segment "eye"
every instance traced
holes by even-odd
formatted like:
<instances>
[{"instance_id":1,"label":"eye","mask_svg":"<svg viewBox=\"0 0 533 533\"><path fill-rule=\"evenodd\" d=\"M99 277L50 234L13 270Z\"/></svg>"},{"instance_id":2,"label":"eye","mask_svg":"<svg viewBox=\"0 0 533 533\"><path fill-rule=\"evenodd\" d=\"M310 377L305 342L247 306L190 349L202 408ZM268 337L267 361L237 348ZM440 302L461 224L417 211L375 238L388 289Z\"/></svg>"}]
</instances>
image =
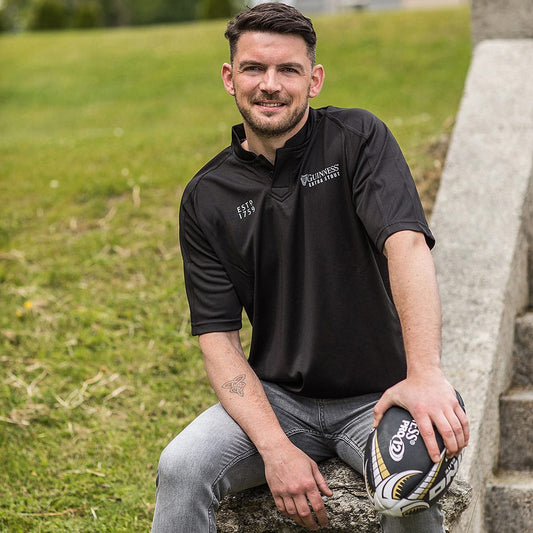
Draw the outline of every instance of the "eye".
<instances>
[{"instance_id":1,"label":"eye","mask_svg":"<svg viewBox=\"0 0 533 533\"><path fill-rule=\"evenodd\" d=\"M287 64L283 65L279 65L279 72L283 73L287 75L302 75L305 69L299 65L297 64Z\"/></svg>"},{"instance_id":2,"label":"eye","mask_svg":"<svg viewBox=\"0 0 533 533\"><path fill-rule=\"evenodd\" d=\"M244 72L258 72L262 70L260 66L258 65L249 65L241 68L241 71Z\"/></svg>"}]
</instances>

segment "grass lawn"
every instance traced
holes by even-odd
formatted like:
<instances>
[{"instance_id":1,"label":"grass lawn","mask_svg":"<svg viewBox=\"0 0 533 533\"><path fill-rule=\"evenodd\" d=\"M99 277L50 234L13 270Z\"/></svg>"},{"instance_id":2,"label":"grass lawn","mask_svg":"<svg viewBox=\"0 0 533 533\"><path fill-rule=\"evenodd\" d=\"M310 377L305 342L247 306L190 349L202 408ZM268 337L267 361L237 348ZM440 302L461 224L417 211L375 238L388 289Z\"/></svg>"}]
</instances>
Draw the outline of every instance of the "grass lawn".
<instances>
[{"instance_id":1,"label":"grass lawn","mask_svg":"<svg viewBox=\"0 0 533 533\"><path fill-rule=\"evenodd\" d=\"M172 436L215 399L204 376L197 344L190 336L177 236L177 206L184 185L207 160L229 143L229 127L240 119L219 78L220 65L228 59L223 22L100 31L5 35L0 37L0 430L0 532L81 532L148 531L153 511L155 474L159 453ZM366 107L385 120L398 138L412 168L428 212L432 206L447 135L451 131L470 58L469 12L465 8L418 12L355 13L314 19L319 37L318 59L327 69L324 92L311 104Z\"/></svg>"}]
</instances>

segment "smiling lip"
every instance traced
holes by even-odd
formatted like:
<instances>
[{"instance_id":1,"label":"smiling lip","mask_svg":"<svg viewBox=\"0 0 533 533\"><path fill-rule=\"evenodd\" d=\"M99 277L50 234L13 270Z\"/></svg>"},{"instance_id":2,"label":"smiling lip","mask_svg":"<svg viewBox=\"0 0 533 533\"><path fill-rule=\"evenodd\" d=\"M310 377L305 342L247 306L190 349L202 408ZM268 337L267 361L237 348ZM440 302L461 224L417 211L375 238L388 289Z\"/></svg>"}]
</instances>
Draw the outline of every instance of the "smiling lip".
<instances>
[{"instance_id":1,"label":"smiling lip","mask_svg":"<svg viewBox=\"0 0 533 533\"><path fill-rule=\"evenodd\" d=\"M284 104L280 102L265 102L259 101L261 102L257 102L257 105L264 107L273 108L277 108L282 107L286 104Z\"/></svg>"}]
</instances>

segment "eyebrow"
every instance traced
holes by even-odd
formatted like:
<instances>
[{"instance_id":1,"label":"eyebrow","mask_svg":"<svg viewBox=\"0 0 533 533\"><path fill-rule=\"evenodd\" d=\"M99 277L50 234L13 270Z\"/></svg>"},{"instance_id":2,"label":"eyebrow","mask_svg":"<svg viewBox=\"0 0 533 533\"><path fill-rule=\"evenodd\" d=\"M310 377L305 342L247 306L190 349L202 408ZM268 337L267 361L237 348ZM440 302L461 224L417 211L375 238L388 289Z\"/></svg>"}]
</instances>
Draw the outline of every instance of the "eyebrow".
<instances>
[{"instance_id":1,"label":"eyebrow","mask_svg":"<svg viewBox=\"0 0 533 533\"><path fill-rule=\"evenodd\" d=\"M276 65L277 68L293 68L301 71L305 71L305 67L301 64L297 62L288 62L282 63ZM265 64L259 61L248 60L244 60L238 64L238 68L242 69L249 66L265 66Z\"/></svg>"}]
</instances>

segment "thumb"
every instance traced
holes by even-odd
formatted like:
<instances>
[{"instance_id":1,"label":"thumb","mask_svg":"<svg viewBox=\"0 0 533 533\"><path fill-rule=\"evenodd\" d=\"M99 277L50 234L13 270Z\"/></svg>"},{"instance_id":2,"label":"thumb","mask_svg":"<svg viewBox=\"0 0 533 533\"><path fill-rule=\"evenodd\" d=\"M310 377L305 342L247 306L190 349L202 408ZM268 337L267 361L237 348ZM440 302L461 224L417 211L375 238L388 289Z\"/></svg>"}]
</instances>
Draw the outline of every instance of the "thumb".
<instances>
[{"instance_id":1,"label":"thumb","mask_svg":"<svg viewBox=\"0 0 533 533\"><path fill-rule=\"evenodd\" d=\"M313 469L313 475L318 488L323 495L328 496L332 496L333 493L329 487L325 479L316 465L315 465Z\"/></svg>"},{"instance_id":2,"label":"thumb","mask_svg":"<svg viewBox=\"0 0 533 533\"><path fill-rule=\"evenodd\" d=\"M373 409L374 416L373 423L373 428L376 428L379 424L385 413L391 406L392 408L393 403L388 397L385 392L376 404Z\"/></svg>"}]
</instances>

